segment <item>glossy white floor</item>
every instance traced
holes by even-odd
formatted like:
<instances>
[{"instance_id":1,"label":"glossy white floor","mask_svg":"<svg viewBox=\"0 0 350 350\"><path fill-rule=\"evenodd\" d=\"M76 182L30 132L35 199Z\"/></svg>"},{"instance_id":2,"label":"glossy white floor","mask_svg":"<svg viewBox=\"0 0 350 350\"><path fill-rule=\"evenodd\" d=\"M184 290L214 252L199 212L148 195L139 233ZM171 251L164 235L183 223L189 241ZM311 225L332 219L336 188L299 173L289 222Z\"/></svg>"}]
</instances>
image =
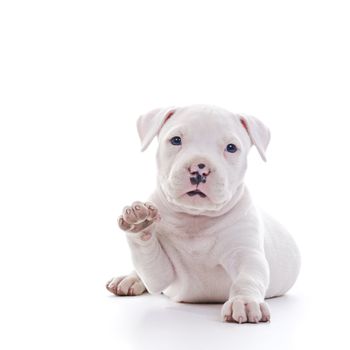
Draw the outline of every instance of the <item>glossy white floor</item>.
<instances>
[{"instance_id":1,"label":"glossy white floor","mask_svg":"<svg viewBox=\"0 0 350 350\"><path fill-rule=\"evenodd\" d=\"M109 319L108 329L103 330L107 333L104 340L108 346L108 338L110 342L120 343L130 349L191 349L195 348L208 349L226 348L249 349L305 349L335 346L339 348L346 348L347 341L344 333L348 319L348 314L343 311L346 306L340 301L333 298L321 291L313 296L306 296L299 292L296 286L295 291L283 297L268 300L272 315L272 321L267 324L247 324L243 325L224 323L220 320L220 313L221 305L210 305L182 304L174 303L164 296L154 296L146 295L136 298L107 296L103 302L104 306L103 315Z\"/></svg>"},{"instance_id":2,"label":"glossy white floor","mask_svg":"<svg viewBox=\"0 0 350 350\"><path fill-rule=\"evenodd\" d=\"M198 305L194 304L181 304L173 303L163 296L143 296L137 299L125 298L109 298L108 303L110 307L109 315L116 331L116 335L121 333L121 338L114 340L125 342L130 348L141 349L160 349L164 348L171 349L191 349L195 348L212 349L223 347L246 349L295 349L298 342L295 336L302 332L303 307L304 301L295 295L272 300L269 304L275 319L270 324L248 325L243 325L224 323L219 318L221 305L211 304Z\"/></svg>"}]
</instances>

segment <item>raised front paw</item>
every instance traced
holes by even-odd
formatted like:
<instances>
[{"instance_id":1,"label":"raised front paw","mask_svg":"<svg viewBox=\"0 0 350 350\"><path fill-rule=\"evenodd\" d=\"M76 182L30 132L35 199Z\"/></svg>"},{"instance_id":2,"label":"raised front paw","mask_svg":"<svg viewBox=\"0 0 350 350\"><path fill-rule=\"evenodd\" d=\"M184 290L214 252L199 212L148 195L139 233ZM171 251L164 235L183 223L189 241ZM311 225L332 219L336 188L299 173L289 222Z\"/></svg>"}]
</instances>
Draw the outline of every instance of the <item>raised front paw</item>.
<instances>
[{"instance_id":1,"label":"raised front paw","mask_svg":"<svg viewBox=\"0 0 350 350\"><path fill-rule=\"evenodd\" d=\"M149 202L144 203L136 201L130 206L126 206L123 211L123 214L119 217L118 222L120 228L125 231L137 233L145 229L156 221L158 221L160 218L157 208L153 204Z\"/></svg>"},{"instance_id":2,"label":"raised front paw","mask_svg":"<svg viewBox=\"0 0 350 350\"><path fill-rule=\"evenodd\" d=\"M252 298L238 296L230 299L223 305L222 312L222 316L224 321L229 322L246 323L247 322L251 323L266 322L270 322L270 312L268 306L265 302L260 302Z\"/></svg>"}]
</instances>

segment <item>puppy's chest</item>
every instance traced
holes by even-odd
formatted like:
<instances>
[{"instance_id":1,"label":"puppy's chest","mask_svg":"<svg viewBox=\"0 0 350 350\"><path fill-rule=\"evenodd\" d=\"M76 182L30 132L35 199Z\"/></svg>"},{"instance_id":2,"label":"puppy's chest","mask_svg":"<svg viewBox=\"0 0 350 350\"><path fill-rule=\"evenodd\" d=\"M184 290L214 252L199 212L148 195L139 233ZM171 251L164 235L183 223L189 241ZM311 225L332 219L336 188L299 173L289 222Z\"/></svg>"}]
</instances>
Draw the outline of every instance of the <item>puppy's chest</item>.
<instances>
[{"instance_id":1,"label":"puppy's chest","mask_svg":"<svg viewBox=\"0 0 350 350\"><path fill-rule=\"evenodd\" d=\"M181 238L177 240L177 247L179 251L188 256L192 258L203 259L209 260L214 254L216 241L215 237L189 237L187 238Z\"/></svg>"},{"instance_id":2,"label":"puppy's chest","mask_svg":"<svg viewBox=\"0 0 350 350\"><path fill-rule=\"evenodd\" d=\"M162 229L161 237L166 249L172 251L171 253L180 255L185 260L190 259L202 260L208 261L215 256L215 249L217 241L217 237L214 231L209 234L207 232L203 232L197 231L182 227L181 228L175 227L166 227Z\"/></svg>"}]
</instances>

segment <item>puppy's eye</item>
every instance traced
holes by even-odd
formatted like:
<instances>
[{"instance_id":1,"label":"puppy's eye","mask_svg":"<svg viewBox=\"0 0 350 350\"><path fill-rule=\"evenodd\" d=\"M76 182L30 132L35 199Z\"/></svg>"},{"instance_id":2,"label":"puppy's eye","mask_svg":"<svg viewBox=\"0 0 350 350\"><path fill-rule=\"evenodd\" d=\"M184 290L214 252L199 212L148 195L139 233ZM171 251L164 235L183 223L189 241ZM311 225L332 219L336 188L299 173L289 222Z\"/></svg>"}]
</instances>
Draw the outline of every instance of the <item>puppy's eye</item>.
<instances>
[{"instance_id":1,"label":"puppy's eye","mask_svg":"<svg viewBox=\"0 0 350 350\"><path fill-rule=\"evenodd\" d=\"M176 137L172 137L170 140L170 143L173 145L181 145L182 143L181 138L178 136L174 136Z\"/></svg>"},{"instance_id":2,"label":"puppy's eye","mask_svg":"<svg viewBox=\"0 0 350 350\"><path fill-rule=\"evenodd\" d=\"M231 153L235 153L237 151L237 147L233 144L229 144L226 146L226 150Z\"/></svg>"}]
</instances>

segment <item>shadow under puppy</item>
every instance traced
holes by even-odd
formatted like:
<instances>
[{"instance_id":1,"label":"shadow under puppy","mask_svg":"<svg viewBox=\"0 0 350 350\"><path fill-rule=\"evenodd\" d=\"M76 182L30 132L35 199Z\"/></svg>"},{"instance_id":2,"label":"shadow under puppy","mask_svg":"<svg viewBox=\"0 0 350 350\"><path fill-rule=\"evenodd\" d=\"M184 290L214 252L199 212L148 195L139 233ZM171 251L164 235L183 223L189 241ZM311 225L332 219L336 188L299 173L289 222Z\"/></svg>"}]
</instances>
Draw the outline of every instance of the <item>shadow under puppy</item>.
<instances>
[{"instance_id":1,"label":"shadow under puppy","mask_svg":"<svg viewBox=\"0 0 350 350\"><path fill-rule=\"evenodd\" d=\"M222 319L229 322L265 322L270 320L270 311L264 299L284 294L292 287L300 270L300 255L295 242L282 225L255 207L243 181L247 165L247 154L254 144L264 160L271 133L264 124L254 117L235 114L214 106L194 105L180 108L156 109L140 117L137 127L144 151L157 134L159 139L157 158L158 175L156 188L150 198L150 202L135 202L130 206L125 207L119 219L119 227L125 231L132 255L135 271L131 275L114 278L107 283L107 289L117 295L139 295L147 291L151 293L163 293L178 302L223 302Z\"/></svg>"}]
</instances>

